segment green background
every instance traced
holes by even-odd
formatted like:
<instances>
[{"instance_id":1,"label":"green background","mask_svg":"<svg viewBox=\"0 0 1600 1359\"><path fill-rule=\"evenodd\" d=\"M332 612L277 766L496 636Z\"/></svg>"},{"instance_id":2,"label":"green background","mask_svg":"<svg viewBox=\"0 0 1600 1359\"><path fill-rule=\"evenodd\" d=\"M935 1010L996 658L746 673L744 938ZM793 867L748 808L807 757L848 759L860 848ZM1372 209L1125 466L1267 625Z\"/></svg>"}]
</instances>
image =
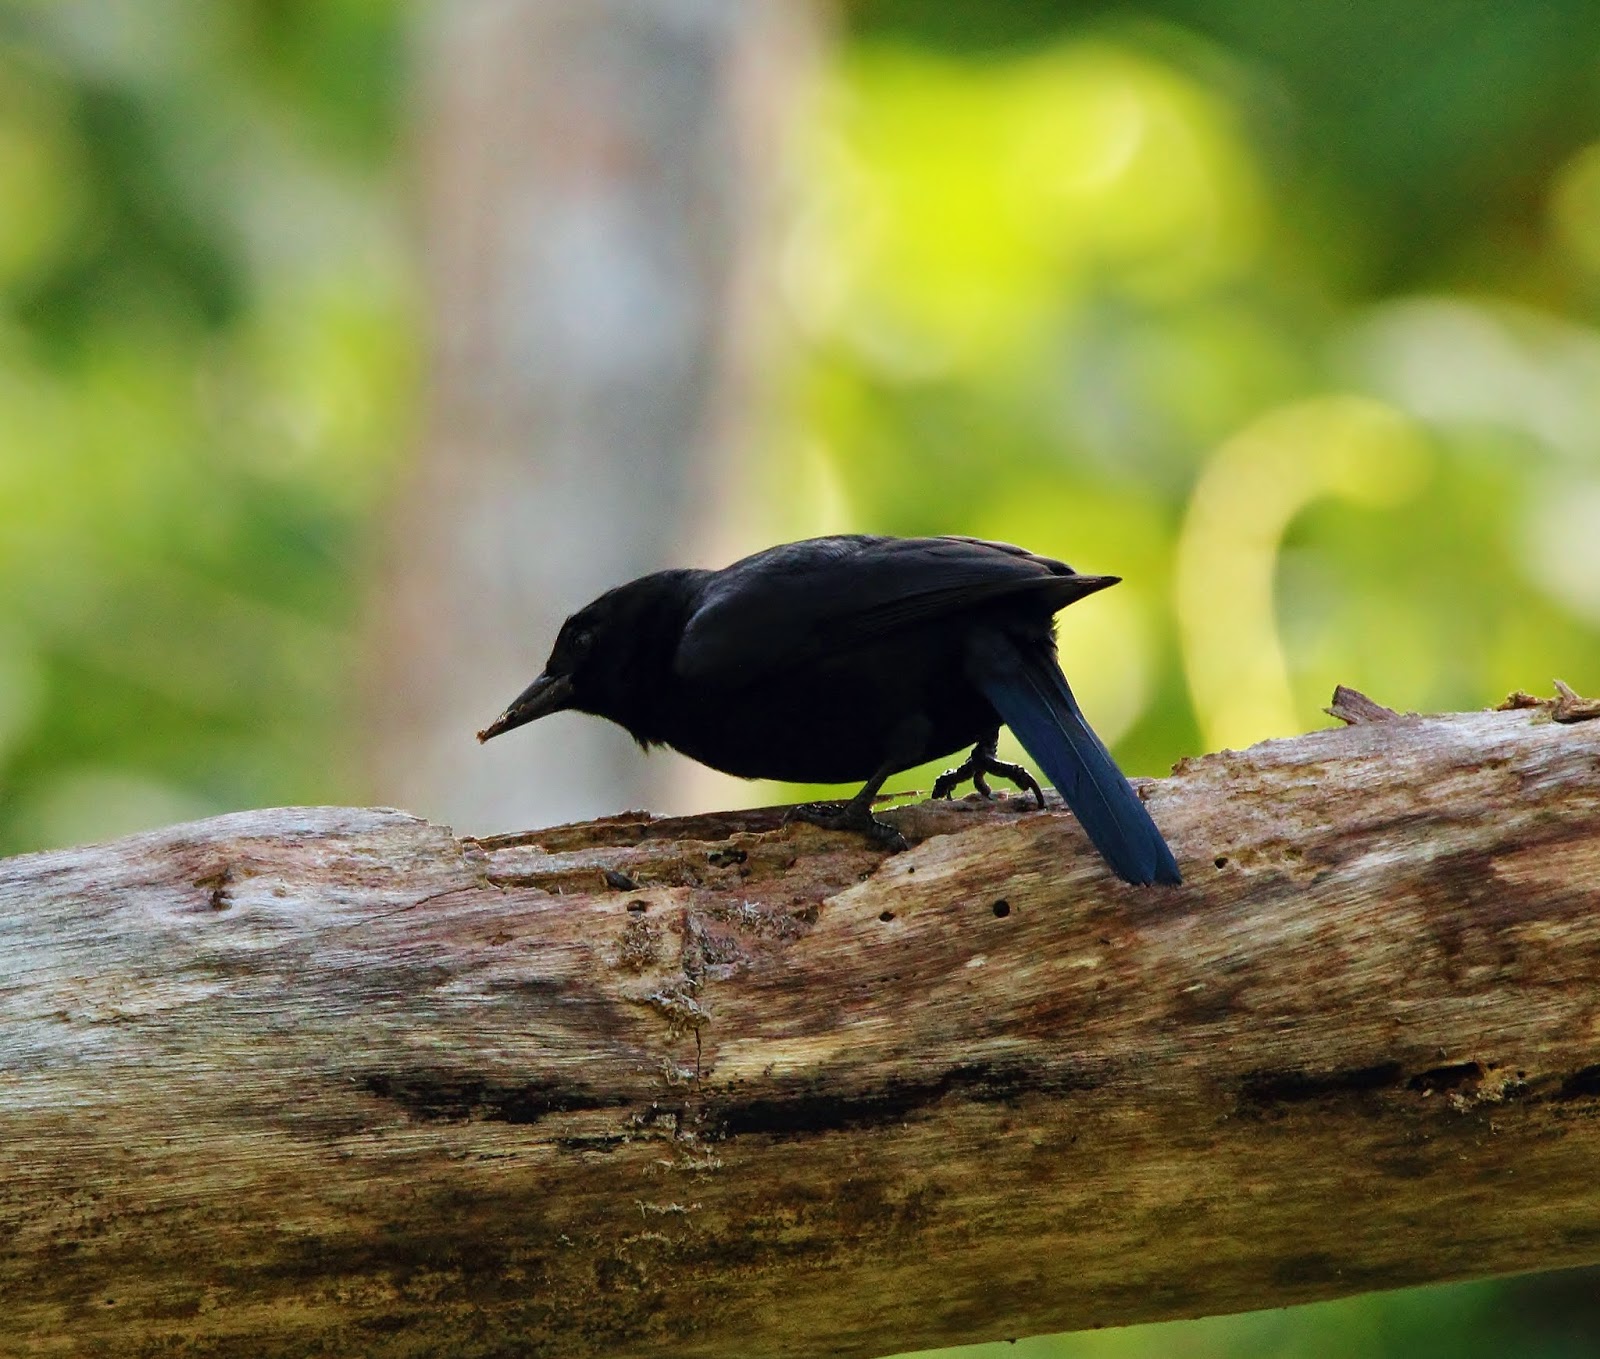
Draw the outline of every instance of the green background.
<instances>
[{"instance_id":1,"label":"green background","mask_svg":"<svg viewBox=\"0 0 1600 1359\"><path fill-rule=\"evenodd\" d=\"M1560 676L1589 693L1600 684L1600 7L1584 1L1423 5L1216 0L1125 5L867 0L849 6L820 96L798 138L799 203L781 246L780 303L796 340L769 469L799 533L841 516L860 529L1006 537L1128 582L1063 623L1063 650L1085 704L1130 770L1158 774L1181 755L1316 726L1336 681L1404 710L1470 709ZM0 21L0 853L48 847L237 807L362 799L352 736L355 674L385 508L417 442L425 342L411 181L408 16L393 0L247 0L109 5L7 2ZM992 1347L995 1355L1591 1355L1600 1343L1600 1284L1574 1276L1424 1290L1283 1312Z\"/></svg>"}]
</instances>

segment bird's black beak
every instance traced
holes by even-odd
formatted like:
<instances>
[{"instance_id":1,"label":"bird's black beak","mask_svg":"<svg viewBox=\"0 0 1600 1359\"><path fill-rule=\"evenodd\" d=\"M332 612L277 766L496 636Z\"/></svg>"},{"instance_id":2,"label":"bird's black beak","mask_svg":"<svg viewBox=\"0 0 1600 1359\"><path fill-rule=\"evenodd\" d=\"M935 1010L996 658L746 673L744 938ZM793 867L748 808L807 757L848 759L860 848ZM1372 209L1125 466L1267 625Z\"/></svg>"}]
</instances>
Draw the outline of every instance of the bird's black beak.
<instances>
[{"instance_id":1,"label":"bird's black beak","mask_svg":"<svg viewBox=\"0 0 1600 1359\"><path fill-rule=\"evenodd\" d=\"M1067 577L1077 589L1073 597L1074 601L1119 583L1122 578L1118 576L1099 576L1074 573L1072 577Z\"/></svg>"},{"instance_id":2,"label":"bird's black beak","mask_svg":"<svg viewBox=\"0 0 1600 1359\"><path fill-rule=\"evenodd\" d=\"M541 674L491 723L477 734L477 740L481 743L505 732L568 707L572 701L574 690L571 680L566 677Z\"/></svg>"}]
</instances>

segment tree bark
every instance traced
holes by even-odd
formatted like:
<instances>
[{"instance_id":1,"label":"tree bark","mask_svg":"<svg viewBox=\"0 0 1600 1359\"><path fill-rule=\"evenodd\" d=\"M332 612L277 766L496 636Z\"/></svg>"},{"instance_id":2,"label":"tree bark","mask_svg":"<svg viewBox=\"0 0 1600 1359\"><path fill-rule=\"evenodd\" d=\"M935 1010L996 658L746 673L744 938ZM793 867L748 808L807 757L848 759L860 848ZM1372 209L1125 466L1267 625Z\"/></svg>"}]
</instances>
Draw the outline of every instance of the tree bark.
<instances>
[{"instance_id":1,"label":"tree bark","mask_svg":"<svg viewBox=\"0 0 1600 1359\"><path fill-rule=\"evenodd\" d=\"M920 1347L1310 1301L1363 1290L1600 1261L1600 722L1563 722L1552 708L1420 718L1344 704L1353 725L1194 760L1145 790L1188 878L1183 888L1133 889L1111 879L1067 813L970 802L900 808L911 850L891 857L767 810L661 821L638 814L478 842L389 810L301 809L242 814L0 865L0 1223L0 1352L31 1354L873 1356Z\"/></svg>"}]
</instances>

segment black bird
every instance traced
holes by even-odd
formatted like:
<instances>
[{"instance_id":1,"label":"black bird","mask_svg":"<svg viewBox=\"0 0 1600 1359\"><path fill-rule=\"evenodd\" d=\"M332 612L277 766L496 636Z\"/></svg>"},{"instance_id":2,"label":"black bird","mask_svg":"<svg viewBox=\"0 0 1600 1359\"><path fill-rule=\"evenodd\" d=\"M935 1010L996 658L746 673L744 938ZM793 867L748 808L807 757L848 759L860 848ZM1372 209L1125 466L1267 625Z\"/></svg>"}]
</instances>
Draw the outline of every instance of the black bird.
<instances>
[{"instance_id":1,"label":"black bird","mask_svg":"<svg viewBox=\"0 0 1600 1359\"><path fill-rule=\"evenodd\" d=\"M997 774L1045 799L1028 771L995 758L999 726L1007 724L1047 774L1113 871L1130 884L1180 883L1179 869L1157 826L1083 716L1056 660L1052 615L1068 604L1116 583L1119 577L1080 575L1062 563L1008 544L961 537L913 538L844 535L779 545L716 571L682 569L657 572L612 589L565 621L542 673L477 738L482 741L556 711L572 709L607 718L625 728L644 748L664 743L709 766L737 776L824 783L867 781L848 803L797 809L805 819L862 831L878 841L901 847L898 831L871 816L871 801L893 773L971 746L967 761L938 778L933 794L945 797L966 778L987 796L986 773Z\"/></svg>"}]
</instances>

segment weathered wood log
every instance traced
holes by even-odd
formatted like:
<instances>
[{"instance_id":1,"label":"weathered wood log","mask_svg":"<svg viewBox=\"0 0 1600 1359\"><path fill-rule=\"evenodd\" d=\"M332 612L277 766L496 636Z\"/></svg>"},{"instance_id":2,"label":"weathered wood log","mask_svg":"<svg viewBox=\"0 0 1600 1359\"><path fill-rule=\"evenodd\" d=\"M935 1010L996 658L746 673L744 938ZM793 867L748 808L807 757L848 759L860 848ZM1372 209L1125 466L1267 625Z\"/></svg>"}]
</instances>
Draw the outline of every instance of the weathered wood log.
<instances>
[{"instance_id":1,"label":"weathered wood log","mask_svg":"<svg viewBox=\"0 0 1600 1359\"><path fill-rule=\"evenodd\" d=\"M1351 704L1351 726L1190 761L1146 791L1189 879L1181 889L1131 889L1110 877L1066 813L966 803L900 809L912 850L889 857L769 811L656 821L640 814L483 842L383 810L313 809L238 814L87 849L20 857L0 866L0 1352L114 1355L879 1355L916 1347L1306 1301L1381 1287L1600 1261L1600 722L1557 723L1548 708L1430 718L1375 714Z\"/></svg>"}]
</instances>

